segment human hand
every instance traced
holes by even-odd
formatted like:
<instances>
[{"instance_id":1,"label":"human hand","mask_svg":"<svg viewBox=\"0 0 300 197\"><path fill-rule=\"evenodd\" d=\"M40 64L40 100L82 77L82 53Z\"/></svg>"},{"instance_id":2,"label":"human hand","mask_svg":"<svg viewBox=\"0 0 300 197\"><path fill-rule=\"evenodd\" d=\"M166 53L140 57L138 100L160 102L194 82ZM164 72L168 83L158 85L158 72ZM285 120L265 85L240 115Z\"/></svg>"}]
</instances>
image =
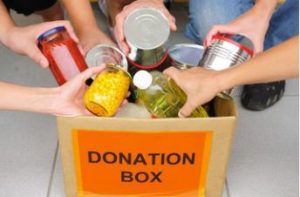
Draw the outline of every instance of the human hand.
<instances>
[{"instance_id":1,"label":"human hand","mask_svg":"<svg viewBox=\"0 0 300 197\"><path fill-rule=\"evenodd\" d=\"M227 24L222 24L213 26L211 30L207 34L206 38L204 42L204 46L208 45L212 42L212 38L215 34L219 33L230 34L234 35L235 34L239 34L244 36L251 40L254 47L254 55L263 51L263 47L265 36L269 26L269 21L271 17L272 13L267 11L263 9L263 7L258 4L243 14Z\"/></svg>"},{"instance_id":2,"label":"human hand","mask_svg":"<svg viewBox=\"0 0 300 197\"><path fill-rule=\"evenodd\" d=\"M175 18L169 12L165 7L162 0L138 0L124 7L122 11L116 16L115 35L118 44L122 51L127 55L129 51L129 47L126 42L124 34L123 29L124 22L129 14L133 11L139 8L150 7L155 8L161 11L165 16L169 22L170 28L172 31L176 31L177 28L175 22Z\"/></svg>"},{"instance_id":3,"label":"human hand","mask_svg":"<svg viewBox=\"0 0 300 197\"><path fill-rule=\"evenodd\" d=\"M116 46L116 45L106 34L102 32L97 28L93 29L89 29L89 31L79 35L80 45L81 46L82 46L84 53L86 53L97 44L107 44L109 45Z\"/></svg>"},{"instance_id":4,"label":"human hand","mask_svg":"<svg viewBox=\"0 0 300 197\"><path fill-rule=\"evenodd\" d=\"M105 67L104 65L100 65L102 66L93 67L86 70L75 77L61 86L56 88L56 93L53 100L52 99L51 105L53 109L51 113L55 115L67 115L71 116L82 115L92 115L92 113L87 110L84 104L83 99L85 93L88 87L85 83L87 79L96 74L102 71Z\"/></svg>"},{"instance_id":5,"label":"human hand","mask_svg":"<svg viewBox=\"0 0 300 197\"><path fill-rule=\"evenodd\" d=\"M178 114L179 117L187 117L199 106L206 103L215 97L217 93L222 92L220 81L217 76L218 72L216 71L198 67L185 70L179 70L173 67L170 67L163 72L172 78L181 89L185 92L187 96L187 100L184 106L180 110Z\"/></svg>"},{"instance_id":6,"label":"human hand","mask_svg":"<svg viewBox=\"0 0 300 197\"><path fill-rule=\"evenodd\" d=\"M19 54L28 56L38 64L45 68L50 64L46 58L39 49L37 45L37 39L41 34L50 29L59 26L65 26L72 39L76 42L78 42L78 39L74 32L72 27L68 21L55 21L51 22L47 22L39 24L22 27L13 26L8 29L6 29L5 33L1 37L1 41L6 47Z\"/></svg>"}]
</instances>

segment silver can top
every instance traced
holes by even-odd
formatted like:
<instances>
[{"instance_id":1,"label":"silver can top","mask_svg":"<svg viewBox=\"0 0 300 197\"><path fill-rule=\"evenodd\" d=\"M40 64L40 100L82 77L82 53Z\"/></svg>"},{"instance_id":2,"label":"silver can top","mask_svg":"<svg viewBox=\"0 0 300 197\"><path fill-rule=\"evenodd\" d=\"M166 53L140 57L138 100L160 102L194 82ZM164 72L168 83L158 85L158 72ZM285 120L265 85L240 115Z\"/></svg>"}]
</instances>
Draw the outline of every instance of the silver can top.
<instances>
[{"instance_id":1,"label":"silver can top","mask_svg":"<svg viewBox=\"0 0 300 197\"><path fill-rule=\"evenodd\" d=\"M163 13L156 9L152 8L141 8L132 12L126 19L124 26L124 34L126 38L128 44L132 47L145 50L154 49L159 47L163 45L167 40L169 36L170 32L169 24L166 18Z\"/></svg>"},{"instance_id":2,"label":"silver can top","mask_svg":"<svg viewBox=\"0 0 300 197\"><path fill-rule=\"evenodd\" d=\"M98 44L100 45L97 45L91 49L90 49L86 55L85 60L88 66L90 67L99 66L102 64L116 64L122 66L126 71L128 66L127 61L125 55L117 48L113 46L102 44Z\"/></svg>"},{"instance_id":3,"label":"silver can top","mask_svg":"<svg viewBox=\"0 0 300 197\"><path fill-rule=\"evenodd\" d=\"M181 69L187 68L194 67L198 66L201 59L203 55L204 50L203 46L195 44L176 44L168 49L169 54L173 61L175 65L176 66Z\"/></svg>"}]
</instances>

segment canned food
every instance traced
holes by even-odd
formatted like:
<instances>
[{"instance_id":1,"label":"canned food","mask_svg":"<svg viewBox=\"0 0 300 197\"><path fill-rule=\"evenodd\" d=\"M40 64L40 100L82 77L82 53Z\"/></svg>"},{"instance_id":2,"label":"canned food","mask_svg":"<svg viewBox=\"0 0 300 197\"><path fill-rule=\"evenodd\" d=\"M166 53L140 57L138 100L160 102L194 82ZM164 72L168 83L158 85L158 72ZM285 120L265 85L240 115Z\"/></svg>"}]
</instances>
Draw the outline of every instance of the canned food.
<instances>
[{"instance_id":1,"label":"canned food","mask_svg":"<svg viewBox=\"0 0 300 197\"><path fill-rule=\"evenodd\" d=\"M102 64L113 64L122 66L126 71L128 66L127 63L127 61L125 55L117 48L110 45L100 44L98 45L97 45L91 49L90 49L86 55L85 59L89 67L99 66Z\"/></svg>"},{"instance_id":2,"label":"canned food","mask_svg":"<svg viewBox=\"0 0 300 197\"><path fill-rule=\"evenodd\" d=\"M122 67L117 65L109 64L106 69L101 72L95 79L84 95L84 102L87 109L94 114L98 116L114 116L122 102L126 98L131 80L130 76Z\"/></svg>"},{"instance_id":3,"label":"canned food","mask_svg":"<svg viewBox=\"0 0 300 197\"><path fill-rule=\"evenodd\" d=\"M222 70L241 63L249 59L253 56L253 46L250 40L244 36L238 35L233 36L226 34L218 34L212 37L212 43L205 49L204 54L199 64L200 66L216 70Z\"/></svg>"},{"instance_id":4,"label":"canned food","mask_svg":"<svg viewBox=\"0 0 300 197\"><path fill-rule=\"evenodd\" d=\"M174 66L178 68L179 69L186 69L198 66L201 59L203 55L204 50L203 46L195 44L176 44L168 49L170 57L172 61L172 66Z\"/></svg>"},{"instance_id":5,"label":"canned food","mask_svg":"<svg viewBox=\"0 0 300 197\"><path fill-rule=\"evenodd\" d=\"M212 42L205 50L203 56L199 64L199 66L210 69L217 70L217 71L226 69L232 66L238 65L239 64L250 59L253 55L253 47L252 43L249 39L244 36L239 35L217 34L212 38ZM232 91L232 89L223 92L217 95L226 99L230 99L230 95Z\"/></svg>"},{"instance_id":6,"label":"canned food","mask_svg":"<svg viewBox=\"0 0 300 197\"><path fill-rule=\"evenodd\" d=\"M163 13L156 9L152 8L141 8L136 10L129 14L125 21L124 26L124 34L127 42L130 48L130 51L128 55L129 71L132 74L139 70L143 69L148 70L153 70L157 68L160 70L163 70L171 65L164 63L169 60L168 54L163 45L165 44L168 39L170 32L169 24L166 18Z\"/></svg>"},{"instance_id":7,"label":"canned food","mask_svg":"<svg viewBox=\"0 0 300 197\"><path fill-rule=\"evenodd\" d=\"M81 53L76 43L71 38L63 25L49 30L45 32L38 37L38 46L41 51L49 61L49 66L58 84L61 85L70 80L79 73L83 71L87 68L84 58Z\"/></svg>"}]
</instances>

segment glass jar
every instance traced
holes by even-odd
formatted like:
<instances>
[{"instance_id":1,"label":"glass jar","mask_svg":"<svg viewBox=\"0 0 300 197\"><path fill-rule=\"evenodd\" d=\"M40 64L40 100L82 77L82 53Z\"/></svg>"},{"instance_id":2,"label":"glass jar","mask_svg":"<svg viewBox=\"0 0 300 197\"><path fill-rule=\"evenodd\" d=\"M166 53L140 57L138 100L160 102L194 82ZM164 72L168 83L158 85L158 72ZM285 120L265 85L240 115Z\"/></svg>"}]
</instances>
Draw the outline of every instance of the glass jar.
<instances>
[{"instance_id":1,"label":"glass jar","mask_svg":"<svg viewBox=\"0 0 300 197\"><path fill-rule=\"evenodd\" d=\"M103 70L95 79L84 95L84 102L87 109L94 114L98 116L113 116L117 111L119 107L123 101L127 96L131 80L131 76L120 66L112 64L109 64L106 69Z\"/></svg>"},{"instance_id":2,"label":"glass jar","mask_svg":"<svg viewBox=\"0 0 300 197\"><path fill-rule=\"evenodd\" d=\"M87 67L84 58L80 52L76 42L72 39L66 30L64 26L60 26L51 29L42 34L38 38L38 46L49 62L49 66L58 84L61 85L68 81L78 74L88 68Z\"/></svg>"}]
</instances>

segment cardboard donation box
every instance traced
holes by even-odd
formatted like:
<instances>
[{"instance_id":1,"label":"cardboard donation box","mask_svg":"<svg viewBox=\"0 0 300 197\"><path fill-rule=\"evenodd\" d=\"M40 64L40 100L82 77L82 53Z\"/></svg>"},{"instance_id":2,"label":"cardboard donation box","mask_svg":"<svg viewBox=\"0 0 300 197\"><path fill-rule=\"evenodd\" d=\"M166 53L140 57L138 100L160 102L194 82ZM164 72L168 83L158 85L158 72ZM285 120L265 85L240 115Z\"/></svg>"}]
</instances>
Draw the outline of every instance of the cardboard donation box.
<instances>
[{"instance_id":1,"label":"cardboard donation box","mask_svg":"<svg viewBox=\"0 0 300 197\"><path fill-rule=\"evenodd\" d=\"M236 113L235 106L232 100L215 99L213 106L216 117L206 118L193 118L181 119L177 118L163 119L156 119L144 118L133 111L124 117L103 118L99 117L57 117L61 155L65 182L65 190L68 197L90 197L103 196L107 197L140 196L147 197L151 196L218 197L222 195L228 159L231 151L231 147L236 121Z\"/></svg>"}]
</instances>

